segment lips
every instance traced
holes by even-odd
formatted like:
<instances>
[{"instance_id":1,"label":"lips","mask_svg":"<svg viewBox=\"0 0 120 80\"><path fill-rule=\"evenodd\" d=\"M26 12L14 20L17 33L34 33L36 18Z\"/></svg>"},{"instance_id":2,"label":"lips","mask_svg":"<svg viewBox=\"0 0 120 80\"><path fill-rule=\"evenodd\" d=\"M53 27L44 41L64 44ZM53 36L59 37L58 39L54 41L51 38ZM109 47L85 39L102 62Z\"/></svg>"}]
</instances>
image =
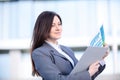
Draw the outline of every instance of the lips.
<instances>
[{"instance_id":1,"label":"lips","mask_svg":"<svg viewBox=\"0 0 120 80\"><path fill-rule=\"evenodd\" d=\"M61 34L61 32L55 32L55 34Z\"/></svg>"}]
</instances>

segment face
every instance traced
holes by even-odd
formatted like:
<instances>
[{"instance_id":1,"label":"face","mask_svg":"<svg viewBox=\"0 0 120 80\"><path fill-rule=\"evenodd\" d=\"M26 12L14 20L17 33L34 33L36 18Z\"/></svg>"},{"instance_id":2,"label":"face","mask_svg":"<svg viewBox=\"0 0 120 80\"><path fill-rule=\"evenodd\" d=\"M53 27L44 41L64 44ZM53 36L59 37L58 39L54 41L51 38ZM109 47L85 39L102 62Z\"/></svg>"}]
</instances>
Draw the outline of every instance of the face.
<instances>
[{"instance_id":1,"label":"face","mask_svg":"<svg viewBox=\"0 0 120 80\"><path fill-rule=\"evenodd\" d=\"M52 23L52 26L50 32L49 38L48 39L53 41L54 40L58 40L60 37L61 39L62 27L61 23L58 17L56 16L55 15Z\"/></svg>"}]
</instances>

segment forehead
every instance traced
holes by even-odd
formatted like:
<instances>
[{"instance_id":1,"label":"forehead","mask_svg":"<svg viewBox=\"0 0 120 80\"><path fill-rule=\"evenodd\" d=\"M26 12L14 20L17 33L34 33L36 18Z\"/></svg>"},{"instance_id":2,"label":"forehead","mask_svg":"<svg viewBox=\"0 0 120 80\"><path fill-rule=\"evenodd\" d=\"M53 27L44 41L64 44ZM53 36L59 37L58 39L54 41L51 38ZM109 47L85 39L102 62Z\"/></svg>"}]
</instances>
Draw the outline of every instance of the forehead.
<instances>
[{"instance_id":1,"label":"forehead","mask_svg":"<svg viewBox=\"0 0 120 80\"><path fill-rule=\"evenodd\" d=\"M58 16L54 16L53 22L60 22L60 20Z\"/></svg>"}]
</instances>

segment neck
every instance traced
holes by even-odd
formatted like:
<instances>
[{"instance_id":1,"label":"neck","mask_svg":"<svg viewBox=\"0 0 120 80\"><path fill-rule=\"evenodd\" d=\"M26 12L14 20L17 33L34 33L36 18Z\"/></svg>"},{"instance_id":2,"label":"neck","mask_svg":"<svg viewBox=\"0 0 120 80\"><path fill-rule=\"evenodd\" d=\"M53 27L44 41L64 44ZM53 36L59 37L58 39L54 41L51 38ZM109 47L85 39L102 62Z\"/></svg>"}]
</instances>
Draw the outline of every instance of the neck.
<instances>
[{"instance_id":1,"label":"neck","mask_svg":"<svg viewBox=\"0 0 120 80\"><path fill-rule=\"evenodd\" d=\"M58 41L56 40L50 39L45 40L47 41L54 44L58 44Z\"/></svg>"}]
</instances>

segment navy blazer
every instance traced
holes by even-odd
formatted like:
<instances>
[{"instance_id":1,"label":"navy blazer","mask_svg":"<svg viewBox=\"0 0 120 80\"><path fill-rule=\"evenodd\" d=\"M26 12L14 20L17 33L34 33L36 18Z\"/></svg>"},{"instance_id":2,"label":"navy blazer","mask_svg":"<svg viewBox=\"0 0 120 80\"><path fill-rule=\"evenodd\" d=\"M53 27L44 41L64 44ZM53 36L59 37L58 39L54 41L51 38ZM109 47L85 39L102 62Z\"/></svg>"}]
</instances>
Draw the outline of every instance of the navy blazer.
<instances>
[{"instance_id":1,"label":"navy blazer","mask_svg":"<svg viewBox=\"0 0 120 80\"><path fill-rule=\"evenodd\" d=\"M44 43L42 46L36 49L32 52L32 58L34 62L35 66L35 68L43 79L46 80L92 80L100 73L103 71L104 67L103 67L99 69L100 71L95 74L92 78L92 79L91 78L88 71L87 70L82 72L79 72L74 74L70 74L70 73L72 70L74 68L69 60L61 54L55 49L47 43ZM73 59L75 66L78 61L75 57L73 52L70 48L60 45L61 49Z\"/></svg>"}]
</instances>

